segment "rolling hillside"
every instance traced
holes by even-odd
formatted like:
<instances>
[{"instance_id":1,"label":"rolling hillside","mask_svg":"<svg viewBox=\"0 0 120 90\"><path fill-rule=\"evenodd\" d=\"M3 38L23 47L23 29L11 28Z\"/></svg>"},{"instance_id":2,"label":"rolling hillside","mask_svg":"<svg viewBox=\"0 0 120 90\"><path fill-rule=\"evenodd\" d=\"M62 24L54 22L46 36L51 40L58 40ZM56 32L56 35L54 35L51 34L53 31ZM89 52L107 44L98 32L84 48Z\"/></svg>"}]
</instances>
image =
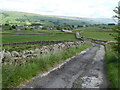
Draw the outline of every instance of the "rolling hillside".
<instances>
[{"instance_id":1,"label":"rolling hillside","mask_svg":"<svg viewBox=\"0 0 120 90\"><path fill-rule=\"evenodd\" d=\"M54 16L42 15L30 13L21 12L13 11L6 11L0 10L0 21L1 25L3 22L3 24L7 22L12 23L17 23L19 24L31 22L40 22L41 24L54 25L78 25L97 24L113 22L112 19L106 18L108 19L100 18L101 19L95 18L83 18L75 17L59 16Z\"/></svg>"}]
</instances>

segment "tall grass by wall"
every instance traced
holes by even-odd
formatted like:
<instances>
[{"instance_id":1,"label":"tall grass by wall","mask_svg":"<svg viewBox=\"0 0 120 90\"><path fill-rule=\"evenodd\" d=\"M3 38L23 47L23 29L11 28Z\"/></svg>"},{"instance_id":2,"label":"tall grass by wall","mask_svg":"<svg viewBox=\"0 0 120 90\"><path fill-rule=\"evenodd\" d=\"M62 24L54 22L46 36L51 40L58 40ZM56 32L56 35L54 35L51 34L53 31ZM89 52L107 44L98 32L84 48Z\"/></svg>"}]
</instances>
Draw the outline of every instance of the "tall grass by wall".
<instances>
[{"instance_id":1,"label":"tall grass by wall","mask_svg":"<svg viewBox=\"0 0 120 90\"><path fill-rule=\"evenodd\" d=\"M120 63L119 64L118 59L119 59L115 51L114 52L111 46L106 46L106 53L107 67L107 76L110 83L110 87L113 88L119 88L120 85L119 80L120 73L117 71L119 71L119 67Z\"/></svg>"},{"instance_id":2,"label":"tall grass by wall","mask_svg":"<svg viewBox=\"0 0 120 90\"><path fill-rule=\"evenodd\" d=\"M71 57L75 55L81 51L91 46L91 44L89 43L85 44L81 44L80 46L76 47L71 47L68 49L64 51L65 50L57 51L53 52L46 55L42 55L37 58L32 60L28 63L26 63L20 66L6 65L3 66L2 71L2 84L3 88L9 87L9 88L18 86L21 83L26 82L24 81L28 80L37 75L40 73L42 73L48 70L50 69L48 68L51 68L67 59L67 58Z\"/></svg>"}]
</instances>

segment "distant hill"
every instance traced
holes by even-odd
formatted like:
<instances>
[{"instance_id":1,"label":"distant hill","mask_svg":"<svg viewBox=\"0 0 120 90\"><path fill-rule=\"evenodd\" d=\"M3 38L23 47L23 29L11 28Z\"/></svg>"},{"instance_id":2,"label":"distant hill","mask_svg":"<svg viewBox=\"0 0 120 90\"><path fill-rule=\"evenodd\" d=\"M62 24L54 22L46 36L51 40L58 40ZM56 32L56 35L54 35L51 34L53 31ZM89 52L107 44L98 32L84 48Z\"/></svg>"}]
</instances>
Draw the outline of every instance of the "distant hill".
<instances>
[{"instance_id":1,"label":"distant hill","mask_svg":"<svg viewBox=\"0 0 120 90\"><path fill-rule=\"evenodd\" d=\"M20 12L14 11L6 11L0 10L0 23L3 24L7 22L12 23L17 23L19 24L31 22L40 22L41 24L52 25L80 25L95 24L100 24L113 23L114 21L112 19L108 18L83 18L75 17L59 16L53 16L43 15L31 13Z\"/></svg>"}]
</instances>

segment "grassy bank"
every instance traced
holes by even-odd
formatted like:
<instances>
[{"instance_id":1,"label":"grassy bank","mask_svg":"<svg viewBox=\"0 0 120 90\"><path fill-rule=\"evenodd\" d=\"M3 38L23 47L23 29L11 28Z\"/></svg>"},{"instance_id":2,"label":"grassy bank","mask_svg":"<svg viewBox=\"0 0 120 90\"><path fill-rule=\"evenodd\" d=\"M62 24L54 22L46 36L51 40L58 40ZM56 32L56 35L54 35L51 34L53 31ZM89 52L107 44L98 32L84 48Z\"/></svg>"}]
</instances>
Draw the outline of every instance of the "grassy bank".
<instances>
[{"instance_id":1,"label":"grassy bank","mask_svg":"<svg viewBox=\"0 0 120 90\"><path fill-rule=\"evenodd\" d=\"M114 52L110 46L106 46L106 53L107 67L107 73L108 79L110 83L110 86L113 88L118 88L120 85L120 83L118 82L120 74L120 73L118 73L120 63L118 63L118 59L119 59L117 54Z\"/></svg>"},{"instance_id":2,"label":"grassy bank","mask_svg":"<svg viewBox=\"0 0 120 90\"><path fill-rule=\"evenodd\" d=\"M62 52L62 50L58 52L58 51L51 53L50 53L47 55L41 55L40 57L33 60L32 61L20 66L6 65L5 64L2 68L2 77L3 75L2 80L3 78L2 84L3 88L7 87L11 88L9 87L15 87L19 85L21 83L26 81L27 80L28 80L37 75L40 73L42 73L49 70L49 68L51 68L62 62L68 58L73 56L75 55L81 51L91 46L91 44L89 43L85 44L84 44L77 47L72 47L66 50L63 50Z\"/></svg>"}]
</instances>

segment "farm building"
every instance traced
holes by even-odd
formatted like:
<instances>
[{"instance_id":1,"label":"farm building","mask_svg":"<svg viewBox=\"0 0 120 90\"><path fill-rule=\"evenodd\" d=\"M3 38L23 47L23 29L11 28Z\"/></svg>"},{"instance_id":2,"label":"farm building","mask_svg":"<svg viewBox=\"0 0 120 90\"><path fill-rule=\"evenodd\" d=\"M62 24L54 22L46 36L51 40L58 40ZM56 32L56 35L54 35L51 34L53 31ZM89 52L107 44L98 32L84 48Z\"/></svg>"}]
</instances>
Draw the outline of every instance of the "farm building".
<instances>
[{"instance_id":1,"label":"farm building","mask_svg":"<svg viewBox=\"0 0 120 90\"><path fill-rule=\"evenodd\" d=\"M63 29L60 31L65 32L73 32L70 30L65 30Z\"/></svg>"}]
</instances>

